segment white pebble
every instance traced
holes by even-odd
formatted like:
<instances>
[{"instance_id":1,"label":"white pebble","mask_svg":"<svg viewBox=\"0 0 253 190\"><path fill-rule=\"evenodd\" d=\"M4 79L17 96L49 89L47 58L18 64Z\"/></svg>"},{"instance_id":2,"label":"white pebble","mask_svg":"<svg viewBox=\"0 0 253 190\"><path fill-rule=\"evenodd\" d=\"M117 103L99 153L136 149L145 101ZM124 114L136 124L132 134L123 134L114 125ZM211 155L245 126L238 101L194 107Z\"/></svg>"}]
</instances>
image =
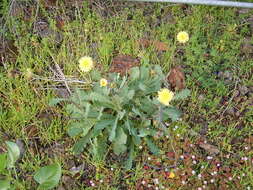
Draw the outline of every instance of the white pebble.
<instances>
[{"instance_id":1,"label":"white pebble","mask_svg":"<svg viewBox=\"0 0 253 190\"><path fill-rule=\"evenodd\" d=\"M148 160L151 160L151 157L148 157Z\"/></svg>"},{"instance_id":2,"label":"white pebble","mask_svg":"<svg viewBox=\"0 0 253 190\"><path fill-rule=\"evenodd\" d=\"M183 180L182 183L184 186L186 183L186 181Z\"/></svg>"},{"instance_id":3,"label":"white pebble","mask_svg":"<svg viewBox=\"0 0 253 190\"><path fill-rule=\"evenodd\" d=\"M193 164L197 164L197 161L195 160L193 160Z\"/></svg>"},{"instance_id":4,"label":"white pebble","mask_svg":"<svg viewBox=\"0 0 253 190\"><path fill-rule=\"evenodd\" d=\"M204 190L206 187L205 185L202 186Z\"/></svg>"},{"instance_id":5,"label":"white pebble","mask_svg":"<svg viewBox=\"0 0 253 190\"><path fill-rule=\"evenodd\" d=\"M233 178L231 177L229 177L229 179L231 182Z\"/></svg>"},{"instance_id":6,"label":"white pebble","mask_svg":"<svg viewBox=\"0 0 253 190\"><path fill-rule=\"evenodd\" d=\"M202 182L206 185L207 185L207 181Z\"/></svg>"},{"instance_id":7,"label":"white pebble","mask_svg":"<svg viewBox=\"0 0 253 190\"><path fill-rule=\"evenodd\" d=\"M202 190L202 188L200 187L198 187L197 190Z\"/></svg>"},{"instance_id":8,"label":"white pebble","mask_svg":"<svg viewBox=\"0 0 253 190\"><path fill-rule=\"evenodd\" d=\"M198 174L198 175L199 180L202 176L201 174Z\"/></svg>"},{"instance_id":9,"label":"white pebble","mask_svg":"<svg viewBox=\"0 0 253 190\"><path fill-rule=\"evenodd\" d=\"M159 190L159 188L157 187L155 187L155 190Z\"/></svg>"},{"instance_id":10,"label":"white pebble","mask_svg":"<svg viewBox=\"0 0 253 190\"><path fill-rule=\"evenodd\" d=\"M201 169L204 169L204 166L202 164Z\"/></svg>"},{"instance_id":11,"label":"white pebble","mask_svg":"<svg viewBox=\"0 0 253 190\"><path fill-rule=\"evenodd\" d=\"M248 150L249 148L250 147L245 147L245 150Z\"/></svg>"},{"instance_id":12,"label":"white pebble","mask_svg":"<svg viewBox=\"0 0 253 190\"><path fill-rule=\"evenodd\" d=\"M193 154L192 157L192 159L195 159L196 158Z\"/></svg>"},{"instance_id":13,"label":"white pebble","mask_svg":"<svg viewBox=\"0 0 253 190\"><path fill-rule=\"evenodd\" d=\"M214 158L211 156L207 156L208 161L209 160L212 160Z\"/></svg>"},{"instance_id":14,"label":"white pebble","mask_svg":"<svg viewBox=\"0 0 253 190\"><path fill-rule=\"evenodd\" d=\"M155 184L159 184L159 180L157 178L153 180Z\"/></svg>"},{"instance_id":15,"label":"white pebble","mask_svg":"<svg viewBox=\"0 0 253 190\"><path fill-rule=\"evenodd\" d=\"M102 178L99 182L102 183L103 183L103 182Z\"/></svg>"},{"instance_id":16,"label":"white pebble","mask_svg":"<svg viewBox=\"0 0 253 190\"><path fill-rule=\"evenodd\" d=\"M139 146L139 149L142 149L143 147L144 146Z\"/></svg>"},{"instance_id":17,"label":"white pebble","mask_svg":"<svg viewBox=\"0 0 253 190\"><path fill-rule=\"evenodd\" d=\"M197 173L193 170L192 173L194 175Z\"/></svg>"},{"instance_id":18,"label":"white pebble","mask_svg":"<svg viewBox=\"0 0 253 190\"><path fill-rule=\"evenodd\" d=\"M193 147L193 144L190 144L190 147Z\"/></svg>"},{"instance_id":19,"label":"white pebble","mask_svg":"<svg viewBox=\"0 0 253 190\"><path fill-rule=\"evenodd\" d=\"M141 183L144 185L146 182L143 180Z\"/></svg>"},{"instance_id":20,"label":"white pebble","mask_svg":"<svg viewBox=\"0 0 253 190\"><path fill-rule=\"evenodd\" d=\"M115 170L113 169L115 168L111 168L111 171Z\"/></svg>"},{"instance_id":21,"label":"white pebble","mask_svg":"<svg viewBox=\"0 0 253 190\"><path fill-rule=\"evenodd\" d=\"M211 183L215 183L213 182L216 180L212 179L210 181Z\"/></svg>"},{"instance_id":22,"label":"white pebble","mask_svg":"<svg viewBox=\"0 0 253 190\"><path fill-rule=\"evenodd\" d=\"M181 154L180 159L184 159L184 156L182 155Z\"/></svg>"}]
</instances>

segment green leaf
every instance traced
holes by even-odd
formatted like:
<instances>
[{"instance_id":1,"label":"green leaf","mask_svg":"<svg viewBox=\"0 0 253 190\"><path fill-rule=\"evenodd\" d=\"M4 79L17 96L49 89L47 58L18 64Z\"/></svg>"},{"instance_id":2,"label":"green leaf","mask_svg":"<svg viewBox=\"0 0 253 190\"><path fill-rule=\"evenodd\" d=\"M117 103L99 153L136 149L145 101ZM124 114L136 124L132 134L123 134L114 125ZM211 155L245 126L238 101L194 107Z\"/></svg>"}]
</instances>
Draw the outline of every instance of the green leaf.
<instances>
[{"instance_id":1,"label":"green leaf","mask_svg":"<svg viewBox=\"0 0 253 190\"><path fill-rule=\"evenodd\" d=\"M7 166L7 154L3 153L5 154L0 154L0 175L2 173Z\"/></svg>"},{"instance_id":2,"label":"green leaf","mask_svg":"<svg viewBox=\"0 0 253 190\"><path fill-rule=\"evenodd\" d=\"M127 136L122 128L123 127L119 127L117 130L117 135L115 141L119 144L126 144L127 140Z\"/></svg>"},{"instance_id":3,"label":"green leaf","mask_svg":"<svg viewBox=\"0 0 253 190\"><path fill-rule=\"evenodd\" d=\"M161 77L159 78L164 78L164 73L163 75L162 69L160 65L155 65L154 68L155 71L157 76Z\"/></svg>"},{"instance_id":4,"label":"green leaf","mask_svg":"<svg viewBox=\"0 0 253 190\"><path fill-rule=\"evenodd\" d=\"M140 136L139 138L137 134L137 129L136 129L131 121L130 122L128 118L125 122L125 125L128 130L129 134L132 136L132 140L136 146L139 146L141 142Z\"/></svg>"},{"instance_id":5,"label":"green leaf","mask_svg":"<svg viewBox=\"0 0 253 190\"><path fill-rule=\"evenodd\" d=\"M164 121L168 119L169 118L173 121L177 121L180 117L182 113L181 112L181 111L176 108L172 107L167 107L169 108L165 108L163 111L163 119Z\"/></svg>"},{"instance_id":6,"label":"green leaf","mask_svg":"<svg viewBox=\"0 0 253 190\"><path fill-rule=\"evenodd\" d=\"M147 80L149 77L149 68L145 66L141 66L140 69L140 79L143 80Z\"/></svg>"},{"instance_id":7,"label":"green leaf","mask_svg":"<svg viewBox=\"0 0 253 190\"><path fill-rule=\"evenodd\" d=\"M115 120L114 124L110 133L109 140L112 142L115 138L116 134L116 130L118 122L118 120L120 116L118 113L117 116Z\"/></svg>"},{"instance_id":8,"label":"green leaf","mask_svg":"<svg viewBox=\"0 0 253 190\"><path fill-rule=\"evenodd\" d=\"M106 103L111 103L111 100L109 96L107 96L94 92L93 91L90 95L93 101L96 101Z\"/></svg>"},{"instance_id":9,"label":"green leaf","mask_svg":"<svg viewBox=\"0 0 253 190\"><path fill-rule=\"evenodd\" d=\"M87 92L87 91L79 89L76 89L72 96L70 97L70 101L71 101L77 104L78 105L83 105L83 103L85 103L90 100L90 97L88 93Z\"/></svg>"},{"instance_id":10,"label":"green leaf","mask_svg":"<svg viewBox=\"0 0 253 190\"><path fill-rule=\"evenodd\" d=\"M73 137L78 135L82 133L83 136L85 136L94 125L95 123L95 121L91 119L88 119L86 120L74 123L72 123L69 127L67 132L70 137Z\"/></svg>"},{"instance_id":11,"label":"green leaf","mask_svg":"<svg viewBox=\"0 0 253 190\"><path fill-rule=\"evenodd\" d=\"M80 110L78 107L73 104L68 104L66 107L66 111L70 114L72 114L70 115L74 118L80 118L85 117L84 111Z\"/></svg>"},{"instance_id":12,"label":"green leaf","mask_svg":"<svg viewBox=\"0 0 253 190\"><path fill-rule=\"evenodd\" d=\"M155 145L151 139L151 138L146 137L145 140L147 144L147 145L152 153L156 155L160 154L160 152L159 148Z\"/></svg>"},{"instance_id":13,"label":"green leaf","mask_svg":"<svg viewBox=\"0 0 253 190\"><path fill-rule=\"evenodd\" d=\"M34 177L35 181L39 183L40 184L38 188L44 190L51 189L57 186L60 180L61 176L61 166L57 163L55 164L49 165L41 168L35 173Z\"/></svg>"},{"instance_id":14,"label":"green leaf","mask_svg":"<svg viewBox=\"0 0 253 190\"><path fill-rule=\"evenodd\" d=\"M118 155L125 152L127 148L126 145L115 142L113 144L113 152L117 155Z\"/></svg>"},{"instance_id":15,"label":"green leaf","mask_svg":"<svg viewBox=\"0 0 253 190\"><path fill-rule=\"evenodd\" d=\"M154 136L156 133L156 131L151 129L143 128L142 127L139 131L138 137L139 135L139 137Z\"/></svg>"},{"instance_id":16,"label":"green leaf","mask_svg":"<svg viewBox=\"0 0 253 190\"><path fill-rule=\"evenodd\" d=\"M125 168L128 170L132 168L132 165L134 157L134 145L133 141L131 141L129 155L128 159L127 159L125 164Z\"/></svg>"},{"instance_id":17,"label":"green leaf","mask_svg":"<svg viewBox=\"0 0 253 190\"><path fill-rule=\"evenodd\" d=\"M90 140L92 136L93 131L90 131L87 135L79 139L75 144L73 148L74 155L75 154L81 154L79 153L83 152L84 148L86 147L87 143L89 143Z\"/></svg>"},{"instance_id":18,"label":"green leaf","mask_svg":"<svg viewBox=\"0 0 253 190\"><path fill-rule=\"evenodd\" d=\"M113 144L113 149L114 153L118 155L126 151L127 148L125 144L126 144L127 140L127 136L122 128L123 127L118 127L117 130L117 135Z\"/></svg>"},{"instance_id":19,"label":"green leaf","mask_svg":"<svg viewBox=\"0 0 253 190\"><path fill-rule=\"evenodd\" d=\"M145 91L147 90L147 86L145 84L141 83L140 82L138 86L140 90Z\"/></svg>"},{"instance_id":20,"label":"green leaf","mask_svg":"<svg viewBox=\"0 0 253 190\"><path fill-rule=\"evenodd\" d=\"M104 159L106 155L107 143L107 138L104 137L104 136L100 136L96 138L95 137L92 144L91 151L92 154L94 159L98 161Z\"/></svg>"},{"instance_id":21,"label":"green leaf","mask_svg":"<svg viewBox=\"0 0 253 190\"><path fill-rule=\"evenodd\" d=\"M185 89L176 94L173 98L173 100L179 100L187 98L189 96L191 92L189 89Z\"/></svg>"},{"instance_id":22,"label":"green leaf","mask_svg":"<svg viewBox=\"0 0 253 190\"><path fill-rule=\"evenodd\" d=\"M49 106L54 106L61 102L62 101L67 100L63 98L54 98L49 101Z\"/></svg>"},{"instance_id":23,"label":"green leaf","mask_svg":"<svg viewBox=\"0 0 253 190\"><path fill-rule=\"evenodd\" d=\"M96 70L92 70L90 73L92 81L99 81L101 79L101 75L99 71Z\"/></svg>"},{"instance_id":24,"label":"green leaf","mask_svg":"<svg viewBox=\"0 0 253 190\"><path fill-rule=\"evenodd\" d=\"M6 180L0 180L0 190L9 190L11 186L10 185L10 181Z\"/></svg>"},{"instance_id":25,"label":"green leaf","mask_svg":"<svg viewBox=\"0 0 253 190\"><path fill-rule=\"evenodd\" d=\"M13 142L7 141L6 143L8 151L8 168L10 168L14 167L15 162L17 161L20 155L20 150L17 144Z\"/></svg>"},{"instance_id":26,"label":"green leaf","mask_svg":"<svg viewBox=\"0 0 253 190\"><path fill-rule=\"evenodd\" d=\"M127 98L130 100L134 97L135 93L135 91L133 90L129 90L128 95L127 93Z\"/></svg>"},{"instance_id":27,"label":"green leaf","mask_svg":"<svg viewBox=\"0 0 253 190\"><path fill-rule=\"evenodd\" d=\"M138 67L135 67L131 68L129 72L130 72L130 80L133 81L138 79L140 75L140 71Z\"/></svg>"},{"instance_id":28,"label":"green leaf","mask_svg":"<svg viewBox=\"0 0 253 190\"><path fill-rule=\"evenodd\" d=\"M102 130L108 126L112 126L114 124L115 120L101 120L95 124L93 132L93 136L97 136L100 132Z\"/></svg>"},{"instance_id":29,"label":"green leaf","mask_svg":"<svg viewBox=\"0 0 253 190\"><path fill-rule=\"evenodd\" d=\"M78 135L82 133L83 131L83 126L82 128L81 123L75 123L71 124L72 125L68 128L67 132L70 137L73 137Z\"/></svg>"}]
</instances>

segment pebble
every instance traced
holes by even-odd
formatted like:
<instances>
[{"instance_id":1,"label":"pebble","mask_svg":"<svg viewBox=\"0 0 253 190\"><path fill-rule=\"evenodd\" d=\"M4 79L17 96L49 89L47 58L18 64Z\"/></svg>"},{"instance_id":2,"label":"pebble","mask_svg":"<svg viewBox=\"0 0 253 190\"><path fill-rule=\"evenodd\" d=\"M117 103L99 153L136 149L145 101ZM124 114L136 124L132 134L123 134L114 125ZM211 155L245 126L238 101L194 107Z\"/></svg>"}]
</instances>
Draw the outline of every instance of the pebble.
<instances>
[{"instance_id":1,"label":"pebble","mask_svg":"<svg viewBox=\"0 0 253 190\"><path fill-rule=\"evenodd\" d=\"M241 95L246 95L249 91L249 89L245 86L241 86L241 84L238 88L239 91Z\"/></svg>"},{"instance_id":2,"label":"pebble","mask_svg":"<svg viewBox=\"0 0 253 190\"><path fill-rule=\"evenodd\" d=\"M232 75L229 71L226 71L223 73L223 77L230 80L232 79Z\"/></svg>"},{"instance_id":3,"label":"pebble","mask_svg":"<svg viewBox=\"0 0 253 190\"><path fill-rule=\"evenodd\" d=\"M230 109L229 107L226 111L226 114L233 116L235 114L235 110L232 106Z\"/></svg>"},{"instance_id":4,"label":"pebble","mask_svg":"<svg viewBox=\"0 0 253 190\"><path fill-rule=\"evenodd\" d=\"M198 100L201 100L199 101L204 100L205 96L202 94L201 93L198 97Z\"/></svg>"}]
</instances>

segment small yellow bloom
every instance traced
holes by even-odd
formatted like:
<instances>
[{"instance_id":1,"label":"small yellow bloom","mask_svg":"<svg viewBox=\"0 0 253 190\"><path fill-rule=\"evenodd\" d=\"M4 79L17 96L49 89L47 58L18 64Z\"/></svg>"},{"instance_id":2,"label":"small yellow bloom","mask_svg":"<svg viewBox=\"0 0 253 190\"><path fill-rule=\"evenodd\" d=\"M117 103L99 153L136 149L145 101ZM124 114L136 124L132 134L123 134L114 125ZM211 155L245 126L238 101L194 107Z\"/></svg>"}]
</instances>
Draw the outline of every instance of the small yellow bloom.
<instances>
[{"instance_id":1,"label":"small yellow bloom","mask_svg":"<svg viewBox=\"0 0 253 190\"><path fill-rule=\"evenodd\" d=\"M177 36L177 40L181 43L185 43L189 40L189 36L187 32L183 31L182 31L178 33Z\"/></svg>"},{"instance_id":2,"label":"small yellow bloom","mask_svg":"<svg viewBox=\"0 0 253 190\"><path fill-rule=\"evenodd\" d=\"M168 178L173 179L175 177L175 173L174 172L170 172Z\"/></svg>"},{"instance_id":3,"label":"small yellow bloom","mask_svg":"<svg viewBox=\"0 0 253 190\"><path fill-rule=\"evenodd\" d=\"M92 58L87 56L83 56L85 57L81 57L78 62L79 62L79 67L81 71L85 72L89 72L94 66Z\"/></svg>"},{"instance_id":4,"label":"small yellow bloom","mask_svg":"<svg viewBox=\"0 0 253 190\"><path fill-rule=\"evenodd\" d=\"M108 82L106 79L102 78L100 81L100 86L103 87L107 86Z\"/></svg>"},{"instance_id":5,"label":"small yellow bloom","mask_svg":"<svg viewBox=\"0 0 253 190\"><path fill-rule=\"evenodd\" d=\"M168 89L164 88L159 91L158 92L158 101L163 104L167 106L169 105L169 103L172 99L174 95L174 93Z\"/></svg>"},{"instance_id":6,"label":"small yellow bloom","mask_svg":"<svg viewBox=\"0 0 253 190\"><path fill-rule=\"evenodd\" d=\"M29 80L32 79L33 73L31 69L29 68L27 68L25 74L25 78Z\"/></svg>"}]
</instances>

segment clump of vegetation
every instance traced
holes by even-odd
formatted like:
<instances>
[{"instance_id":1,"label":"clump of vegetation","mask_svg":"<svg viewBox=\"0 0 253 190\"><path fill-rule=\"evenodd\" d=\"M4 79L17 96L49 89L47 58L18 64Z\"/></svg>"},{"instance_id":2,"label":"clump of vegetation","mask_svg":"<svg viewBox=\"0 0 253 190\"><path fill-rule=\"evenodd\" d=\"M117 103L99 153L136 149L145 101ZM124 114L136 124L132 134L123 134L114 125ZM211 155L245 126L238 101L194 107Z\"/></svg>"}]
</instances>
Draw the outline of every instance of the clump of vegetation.
<instances>
[{"instance_id":1,"label":"clump of vegetation","mask_svg":"<svg viewBox=\"0 0 253 190\"><path fill-rule=\"evenodd\" d=\"M17 144L13 142L7 141L6 143L7 149L7 153L4 153L0 154L0 190L15 190L16 188L15 183L18 181L18 177L16 169L15 164L20 157L21 153L21 152ZM52 164L41 168L34 174L34 180L38 182L40 184L37 189L44 190L48 190L53 188L57 186L60 180L61 176L61 167L57 162L56 164Z\"/></svg>"},{"instance_id":2,"label":"clump of vegetation","mask_svg":"<svg viewBox=\"0 0 253 190\"><path fill-rule=\"evenodd\" d=\"M148 66L134 67L129 71L129 75L121 76L116 73L110 73L107 79L101 77L100 72L94 70L91 74L91 88L84 90L77 89L69 99L53 99L51 103L55 104L62 100L67 101L66 109L72 119L68 129L68 134L72 137L80 137L74 147L74 152L78 153L82 152L87 144L90 144L90 152L97 158L104 158L105 154L109 148L110 143L114 153L118 155L127 151L129 152L129 157L125 167L131 168L133 159L139 146L144 143L148 146L151 152L158 155L160 151L156 146L152 139L168 135L167 127L165 123L169 120L175 121L180 118L181 112L169 102L186 98L190 93L188 89L183 90L176 94L167 89L168 85L166 82L165 77L160 66L156 65L150 65ZM81 71L90 71L92 63L87 62L83 63L84 58L82 58L80 64Z\"/></svg>"}]
</instances>

